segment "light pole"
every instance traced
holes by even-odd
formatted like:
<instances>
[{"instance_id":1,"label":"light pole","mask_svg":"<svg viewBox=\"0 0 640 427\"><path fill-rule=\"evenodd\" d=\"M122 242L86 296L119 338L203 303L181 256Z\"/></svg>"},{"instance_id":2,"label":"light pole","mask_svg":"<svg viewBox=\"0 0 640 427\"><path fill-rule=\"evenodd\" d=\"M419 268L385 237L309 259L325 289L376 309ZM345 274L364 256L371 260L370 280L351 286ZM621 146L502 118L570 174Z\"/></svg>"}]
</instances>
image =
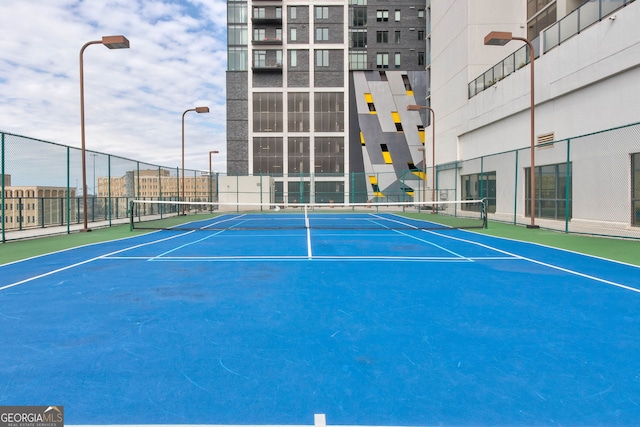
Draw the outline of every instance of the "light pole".
<instances>
[{"instance_id":1,"label":"light pole","mask_svg":"<svg viewBox=\"0 0 640 427\"><path fill-rule=\"evenodd\" d=\"M100 40L92 41L88 42L82 46L79 56L80 72L80 104L81 126L81 149L82 171L83 199L83 227L82 231L86 232L91 231L88 227L87 204L86 153L85 136L84 90L83 53L88 46L95 44L102 44L110 49L121 49L130 47L129 40L124 36L118 35L116 36L105 36Z\"/></svg>"},{"instance_id":2,"label":"light pole","mask_svg":"<svg viewBox=\"0 0 640 427\"><path fill-rule=\"evenodd\" d=\"M436 120L435 115L435 111L431 107L422 105L408 105L407 108L408 111L418 111L424 109L429 110L431 115L432 141L432 173L433 177L432 181L432 201L435 203L436 199L435 190L436 192L436 180L435 182L436 174L435 151L435 124ZM432 207L432 213L436 213L435 204ZM426 161L424 167L426 173ZM423 152L423 159L424 157L424 150Z\"/></svg>"},{"instance_id":3,"label":"light pole","mask_svg":"<svg viewBox=\"0 0 640 427\"><path fill-rule=\"evenodd\" d=\"M422 152L423 170L422 185L423 189L422 194L423 204L426 200L427 177L426 164L426 151L425 147L420 147L419 146L418 151Z\"/></svg>"},{"instance_id":4,"label":"light pole","mask_svg":"<svg viewBox=\"0 0 640 427\"><path fill-rule=\"evenodd\" d=\"M210 202L213 202L213 198L212 196L213 192L212 185L212 158L213 154L217 154L220 152L216 150L211 150L213 151L209 151L209 186ZM213 207L211 207L211 210L213 210Z\"/></svg>"},{"instance_id":5,"label":"light pole","mask_svg":"<svg viewBox=\"0 0 640 427\"><path fill-rule=\"evenodd\" d=\"M530 174L530 207L531 221L527 228L540 228L535 224L536 188L535 177L536 179L535 168L535 85L534 65L535 57L534 48L531 42L527 38L513 36L511 32L506 32L492 31L484 37L484 45L490 45L503 46L512 40L516 40L521 41L527 44L529 52L530 72L530 155L531 159Z\"/></svg>"},{"instance_id":6,"label":"light pole","mask_svg":"<svg viewBox=\"0 0 640 427\"><path fill-rule=\"evenodd\" d=\"M192 109L188 109L183 112L182 117L182 174L181 194L182 192L181 198L183 202L186 201L185 196L185 157L184 153L185 141L185 114L191 111L194 111L198 113L209 113L209 107L205 106L201 107L197 107ZM185 208L183 204L183 208L182 212L184 216Z\"/></svg>"}]
</instances>

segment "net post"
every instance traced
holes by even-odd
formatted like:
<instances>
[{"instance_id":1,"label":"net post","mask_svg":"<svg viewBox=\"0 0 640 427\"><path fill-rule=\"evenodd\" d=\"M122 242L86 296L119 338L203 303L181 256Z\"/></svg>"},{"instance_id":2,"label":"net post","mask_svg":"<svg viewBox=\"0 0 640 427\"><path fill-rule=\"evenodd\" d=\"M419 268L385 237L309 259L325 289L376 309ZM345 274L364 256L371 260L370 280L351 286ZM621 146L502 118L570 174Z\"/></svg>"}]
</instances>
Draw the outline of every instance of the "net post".
<instances>
[{"instance_id":1,"label":"net post","mask_svg":"<svg viewBox=\"0 0 640 427\"><path fill-rule=\"evenodd\" d=\"M482 217L482 226L483 230L488 228L487 209L487 198L483 198L481 201Z\"/></svg>"},{"instance_id":2,"label":"net post","mask_svg":"<svg viewBox=\"0 0 640 427\"><path fill-rule=\"evenodd\" d=\"M130 227L130 231L133 231L134 229L134 216L133 209L134 203L132 199L129 203L129 211Z\"/></svg>"}]
</instances>

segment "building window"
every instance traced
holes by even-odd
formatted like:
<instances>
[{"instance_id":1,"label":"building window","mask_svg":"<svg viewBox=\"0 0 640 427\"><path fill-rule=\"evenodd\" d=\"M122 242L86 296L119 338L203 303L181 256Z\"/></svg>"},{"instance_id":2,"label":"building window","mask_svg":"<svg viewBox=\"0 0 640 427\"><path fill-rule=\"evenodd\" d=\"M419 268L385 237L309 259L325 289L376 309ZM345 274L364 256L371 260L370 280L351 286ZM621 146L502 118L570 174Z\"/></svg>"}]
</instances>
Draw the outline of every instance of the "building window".
<instances>
[{"instance_id":1,"label":"building window","mask_svg":"<svg viewBox=\"0 0 640 427\"><path fill-rule=\"evenodd\" d=\"M395 21L397 22L401 21L401 11L398 9L396 9L395 12Z\"/></svg>"},{"instance_id":2,"label":"building window","mask_svg":"<svg viewBox=\"0 0 640 427\"><path fill-rule=\"evenodd\" d=\"M266 16L266 9L263 7L257 7L253 8L253 17L259 19L264 19Z\"/></svg>"},{"instance_id":3,"label":"building window","mask_svg":"<svg viewBox=\"0 0 640 427\"><path fill-rule=\"evenodd\" d=\"M295 42L293 41L297 41L297 29L295 28L290 28L290 41Z\"/></svg>"},{"instance_id":4,"label":"building window","mask_svg":"<svg viewBox=\"0 0 640 427\"><path fill-rule=\"evenodd\" d=\"M327 28L316 28L316 41L328 41L329 39L329 29Z\"/></svg>"},{"instance_id":5,"label":"building window","mask_svg":"<svg viewBox=\"0 0 640 427\"><path fill-rule=\"evenodd\" d=\"M287 155L288 163L288 174L308 174L310 171L310 141L309 137L292 137L288 139L288 151Z\"/></svg>"},{"instance_id":6,"label":"building window","mask_svg":"<svg viewBox=\"0 0 640 427\"><path fill-rule=\"evenodd\" d=\"M425 16L424 9L420 9L419 11L418 9L418 18L424 18Z\"/></svg>"},{"instance_id":7,"label":"building window","mask_svg":"<svg viewBox=\"0 0 640 427\"><path fill-rule=\"evenodd\" d=\"M425 53L423 52L418 52L418 65L420 66L424 66L425 64Z\"/></svg>"},{"instance_id":8,"label":"building window","mask_svg":"<svg viewBox=\"0 0 640 427\"><path fill-rule=\"evenodd\" d=\"M316 50L316 66L319 67L328 67L329 65L329 50Z\"/></svg>"},{"instance_id":9,"label":"building window","mask_svg":"<svg viewBox=\"0 0 640 427\"><path fill-rule=\"evenodd\" d=\"M377 68L388 68L389 64L389 54L387 53L377 53L376 56L376 64Z\"/></svg>"},{"instance_id":10,"label":"building window","mask_svg":"<svg viewBox=\"0 0 640 427\"><path fill-rule=\"evenodd\" d=\"M315 127L314 131L319 132L344 132L344 93L340 92L321 92L315 94L314 107L315 112L314 117Z\"/></svg>"},{"instance_id":11,"label":"building window","mask_svg":"<svg viewBox=\"0 0 640 427\"><path fill-rule=\"evenodd\" d=\"M632 165L631 169L632 173L631 181L632 183L632 226L640 226L640 153L635 153L631 155Z\"/></svg>"},{"instance_id":12,"label":"building window","mask_svg":"<svg viewBox=\"0 0 640 427\"><path fill-rule=\"evenodd\" d=\"M297 19L297 11L296 6L290 6L289 9L289 18L290 20L294 20Z\"/></svg>"},{"instance_id":13,"label":"building window","mask_svg":"<svg viewBox=\"0 0 640 427\"><path fill-rule=\"evenodd\" d=\"M401 31L395 31L395 37L394 39L396 44L400 44L401 42Z\"/></svg>"},{"instance_id":14,"label":"building window","mask_svg":"<svg viewBox=\"0 0 640 427\"><path fill-rule=\"evenodd\" d=\"M254 35L253 37L254 41L263 41L266 37L266 29L262 28L254 28Z\"/></svg>"},{"instance_id":15,"label":"building window","mask_svg":"<svg viewBox=\"0 0 640 427\"><path fill-rule=\"evenodd\" d=\"M388 22L389 15L389 11L387 10L377 10L376 14L376 18L377 22Z\"/></svg>"},{"instance_id":16,"label":"building window","mask_svg":"<svg viewBox=\"0 0 640 427\"><path fill-rule=\"evenodd\" d=\"M316 20L325 20L329 19L329 7L325 6L316 6L315 9L315 14Z\"/></svg>"},{"instance_id":17,"label":"building window","mask_svg":"<svg viewBox=\"0 0 640 427\"><path fill-rule=\"evenodd\" d=\"M315 173L330 174L344 174L344 139L341 137L316 137L314 147Z\"/></svg>"},{"instance_id":18,"label":"building window","mask_svg":"<svg viewBox=\"0 0 640 427\"><path fill-rule=\"evenodd\" d=\"M485 198L487 199L487 209L488 213L496 213L496 172L494 171L476 174L465 175L461 177L462 183L462 200L479 200ZM462 204L462 209L477 209L477 207L466 207Z\"/></svg>"},{"instance_id":19,"label":"building window","mask_svg":"<svg viewBox=\"0 0 640 427\"><path fill-rule=\"evenodd\" d=\"M280 7L276 7L275 10L275 18L278 19L282 19L282 8Z\"/></svg>"},{"instance_id":20,"label":"building window","mask_svg":"<svg viewBox=\"0 0 640 427\"><path fill-rule=\"evenodd\" d=\"M424 40L425 34L424 30L420 30L416 33L418 34L418 39L419 41Z\"/></svg>"},{"instance_id":21,"label":"building window","mask_svg":"<svg viewBox=\"0 0 640 427\"><path fill-rule=\"evenodd\" d=\"M367 69L367 56L366 52L349 52L349 68L352 70L363 70Z\"/></svg>"},{"instance_id":22,"label":"building window","mask_svg":"<svg viewBox=\"0 0 640 427\"><path fill-rule=\"evenodd\" d=\"M351 22L351 27L363 27L367 25L367 9L363 7L354 7L349 10L350 16L349 22Z\"/></svg>"},{"instance_id":23,"label":"building window","mask_svg":"<svg viewBox=\"0 0 640 427\"><path fill-rule=\"evenodd\" d=\"M255 92L253 102L253 128L254 132L283 132L283 100L282 93Z\"/></svg>"},{"instance_id":24,"label":"building window","mask_svg":"<svg viewBox=\"0 0 640 427\"><path fill-rule=\"evenodd\" d=\"M297 50L290 50L289 66L292 67L297 67Z\"/></svg>"},{"instance_id":25,"label":"building window","mask_svg":"<svg viewBox=\"0 0 640 427\"><path fill-rule=\"evenodd\" d=\"M367 48L367 31L358 29L356 30L349 30L350 40L350 48Z\"/></svg>"},{"instance_id":26,"label":"building window","mask_svg":"<svg viewBox=\"0 0 640 427\"><path fill-rule=\"evenodd\" d=\"M567 171L567 163L563 163L554 165L536 166L536 198L535 202L536 216L540 218L545 218L561 220L570 219L572 214L572 205L571 186L567 187L568 178L571 172L571 165L569 165L569 171ZM525 175L526 196L525 207L525 215L530 216L531 197L530 174L530 168L525 168Z\"/></svg>"},{"instance_id":27,"label":"building window","mask_svg":"<svg viewBox=\"0 0 640 427\"><path fill-rule=\"evenodd\" d=\"M376 39L377 43L388 43L388 36L389 32L387 31L377 31L376 34Z\"/></svg>"},{"instance_id":28,"label":"building window","mask_svg":"<svg viewBox=\"0 0 640 427\"><path fill-rule=\"evenodd\" d=\"M396 52L395 55L395 59L394 64L395 68L400 68L401 64L401 54L400 52Z\"/></svg>"},{"instance_id":29,"label":"building window","mask_svg":"<svg viewBox=\"0 0 640 427\"><path fill-rule=\"evenodd\" d=\"M309 132L310 126L309 93L301 92L293 92L288 94L288 132Z\"/></svg>"},{"instance_id":30,"label":"building window","mask_svg":"<svg viewBox=\"0 0 640 427\"><path fill-rule=\"evenodd\" d=\"M267 54L265 50L256 50L255 52L254 50L253 66L257 68L262 68L266 67L266 56Z\"/></svg>"},{"instance_id":31,"label":"building window","mask_svg":"<svg viewBox=\"0 0 640 427\"><path fill-rule=\"evenodd\" d=\"M248 33L246 25L228 25L228 45L248 45L248 40L247 33Z\"/></svg>"},{"instance_id":32,"label":"building window","mask_svg":"<svg viewBox=\"0 0 640 427\"><path fill-rule=\"evenodd\" d=\"M246 47L228 47L228 67L229 71L246 71L248 68L248 51Z\"/></svg>"},{"instance_id":33,"label":"building window","mask_svg":"<svg viewBox=\"0 0 640 427\"><path fill-rule=\"evenodd\" d=\"M283 174L283 145L282 138L274 137L255 137L253 140L253 174Z\"/></svg>"},{"instance_id":34,"label":"building window","mask_svg":"<svg viewBox=\"0 0 640 427\"><path fill-rule=\"evenodd\" d=\"M227 19L229 24L235 23L240 24L247 24L248 22L247 11L247 7L246 3L229 3L227 7Z\"/></svg>"}]
</instances>

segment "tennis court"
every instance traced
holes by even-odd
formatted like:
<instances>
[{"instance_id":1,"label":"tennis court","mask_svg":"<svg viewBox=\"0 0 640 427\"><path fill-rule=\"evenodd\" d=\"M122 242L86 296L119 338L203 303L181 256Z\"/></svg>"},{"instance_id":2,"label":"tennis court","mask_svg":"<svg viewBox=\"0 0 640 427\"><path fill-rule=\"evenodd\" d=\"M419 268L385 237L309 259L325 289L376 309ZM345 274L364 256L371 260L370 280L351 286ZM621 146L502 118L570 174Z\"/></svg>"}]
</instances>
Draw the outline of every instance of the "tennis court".
<instances>
[{"instance_id":1,"label":"tennis court","mask_svg":"<svg viewBox=\"0 0 640 427\"><path fill-rule=\"evenodd\" d=\"M547 247L477 234L471 231L438 227L394 213L282 214L263 224L264 216L233 213L192 222L189 229L171 229L83 247L0 266L0 323L4 337L0 356L0 405L64 405L66 424L343 425L633 425L640 419L640 271L639 267Z\"/></svg>"}]
</instances>

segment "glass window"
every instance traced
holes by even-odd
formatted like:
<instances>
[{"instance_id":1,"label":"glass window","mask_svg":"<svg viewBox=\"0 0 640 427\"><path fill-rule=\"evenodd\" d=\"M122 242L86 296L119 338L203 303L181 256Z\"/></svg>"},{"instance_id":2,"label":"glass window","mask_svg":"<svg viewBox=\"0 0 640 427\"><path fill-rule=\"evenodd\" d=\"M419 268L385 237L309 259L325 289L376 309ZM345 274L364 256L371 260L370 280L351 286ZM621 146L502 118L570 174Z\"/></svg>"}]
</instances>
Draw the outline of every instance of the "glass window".
<instances>
[{"instance_id":1,"label":"glass window","mask_svg":"<svg viewBox=\"0 0 640 427\"><path fill-rule=\"evenodd\" d=\"M349 52L349 68L352 70L360 70L367 69L367 56L366 52Z\"/></svg>"},{"instance_id":2,"label":"glass window","mask_svg":"<svg viewBox=\"0 0 640 427\"><path fill-rule=\"evenodd\" d=\"M329 29L327 28L316 28L316 41L325 41L329 40Z\"/></svg>"},{"instance_id":3,"label":"glass window","mask_svg":"<svg viewBox=\"0 0 640 427\"><path fill-rule=\"evenodd\" d=\"M397 9L395 11L395 20L396 22L401 21L401 11Z\"/></svg>"},{"instance_id":4,"label":"glass window","mask_svg":"<svg viewBox=\"0 0 640 427\"><path fill-rule=\"evenodd\" d=\"M245 47L228 47L228 71L246 71L248 68L248 49Z\"/></svg>"},{"instance_id":5,"label":"glass window","mask_svg":"<svg viewBox=\"0 0 640 427\"><path fill-rule=\"evenodd\" d=\"M310 118L309 97L309 93L301 92L293 92L288 94L288 130L291 132L308 132L310 129Z\"/></svg>"},{"instance_id":6,"label":"glass window","mask_svg":"<svg viewBox=\"0 0 640 427\"><path fill-rule=\"evenodd\" d=\"M568 175L566 163L552 165L536 166L535 171L536 193L535 208L537 217L562 220L566 218L571 218L572 200L571 191L571 187L567 188ZM530 168L526 168L525 171L526 198L525 203L525 215L530 216L531 208L531 203ZM571 172L571 165L569 165L569 175Z\"/></svg>"},{"instance_id":7,"label":"glass window","mask_svg":"<svg viewBox=\"0 0 640 427\"><path fill-rule=\"evenodd\" d=\"M288 174L308 174L310 171L310 141L309 137L292 137L288 139L288 153L287 157L288 161Z\"/></svg>"},{"instance_id":8,"label":"glass window","mask_svg":"<svg viewBox=\"0 0 640 427\"><path fill-rule=\"evenodd\" d=\"M388 36L389 32L387 31L377 31L376 34L376 39L377 43L388 43Z\"/></svg>"},{"instance_id":9,"label":"glass window","mask_svg":"<svg viewBox=\"0 0 640 427\"><path fill-rule=\"evenodd\" d=\"M229 3L227 9L227 18L229 24L233 23L244 24L248 23L247 11L247 7L246 3Z\"/></svg>"},{"instance_id":10,"label":"glass window","mask_svg":"<svg viewBox=\"0 0 640 427\"><path fill-rule=\"evenodd\" d=\"M296 6L290 6L289 9L289 17L292 21L293 20L297 19L297 11Z\"/></svg>"},{"instance_id":11,"label":"glass window","mask_svg":"<svg viewBox=\"0 0 640 427\"><path fill-rule=\"evenodd\" d=\"M376 14L376 18L377 22L387 22L389 17L389 11L387 10L377 10Z\"/></svg>"},{"instance_id":12,"label":"glass window","mask_svg":"<svg viewBox=\"0 0 640 427\"><path fill-rule=\"evenodd\" d=\"M316 50L316 66L319 67L328 67L329 65L329 51L327 50Z\"/></svg>"},{"instance_id":13,"label":"glass window","mask_svg":"<svg viewBox=\"0 0 640 427\"><path fill-rule=\"evenodd\" d=\"M376 64L377 68L388 68L389 62L389 54L387 53L377 53L376 56Z\"/></svg>"},{"instance_id":14,"label":"glass window","mask_svg":"<svg viewBox=\"0 0 640 427\"><path fill-rule=\"evenodd\" d=\"M401 42L401 31L395 31L395 37L394 39L396 44L400 44Z\"/></svg>"},{"instance_id":15,"label":"glass window","mask_svg":"<svg viewBox=\"0 0 640 427\"><path fill-rule=\"evenodd\" d=\"M326 6L316 6L315 9L316 13L315 16L317 20L323 20L329 19L329 8Z\"/></svg>"},{"instance_id":16,"label":"glass window","mask_svg":"<svg viewBox=\"0 0 640 427\"><path fill-rule=\"evenodd\" d=\"M497 191L496 178L496 171L491 171L478 174L465 175L461 177L462 183L462 200L479 200L483 198L487 198L487 209L488 213L496 213L496 195Z\"/></svg>"},{"instance_id":17,"label":"glass window","mask_svg":"<svg viewBox=\"0 0 640 427\"><path fill-rule=\"evenodd\" d=\"M289 66L292 67L297 67L297 50L290 50L290 55Z\"/></svg>"},{"instance_id":18,"label":"glass window","mask_svg":"<svg viewBox=\"0 0 640 427\"><path fill-rule=\"evenodd\" d=\"M248 36L247 38L248 31L246 25L228 25L228 45L248 45Z\"/></svg>"},{"instance_id":19,"label":"glass window","mask_svg":"<svg viewBox=\"0 0 640 427\"><path fill-rule=\"evenodd\" d=\"M340 92L332 92L326 93L322 92L315 94L314 108L315 112L314 119L316 132L344 132L344 94Z\"/></svg>"},{"instance_id":20,"label":"glass window","mask_svg":"<svg viewBox=\"0 0 640 427\"><path fill-rule=\"evenodd\" d=\"M315 168L315 173L330 174L344 174L344 139L341 137L316 137L315 140L314 150Z\"/></svg>"},{"instance_id":21,"label":"glass window","mask_svg":"<svg viewBox=\"0 0 640 427\"><path fill-rule=\"evenodd\" d=\"M290 28L290 41L297 41L297 29L295 28Z\"/></svg>"},{"instance_id":22,"label":"glass window","mask_svg":"<svg viewBox=\"0 0 640 427\"><path fill-rule=\"evenodd\" d=\"M366 8L358 7L354 7L349 10L350 17L349 21L352 27L362 27L367 25L367 13L366 15L367 10Z\"/></svg>"},{"instance_id":23,"label":"glass window","mask_svg":"<svg viewBox=\"0 0 640 427\"><path fill-rule=\"evenodd\" d=\"M253 10L253 16L254 18L263 19L266 17L266 9L263 7L254 7Z\"/></svg>"},{"instance_id":24,"label":"glass window","mask_svg":"<svg viewBox=\"0 0 640 427\"><path fill-rule=\"evenodd\" d=\"M283 132L283 98L282 93L255 92L253 100L253 130L256 132Z\"/></svg>"},{"instance_id":25,"label":"glass window","mask_svg":"<svg viewBox=\"0 0 640 427\"><path fill-rule=\"evenodd\" d=\"M401 64L401 54L400 52L396 52L395 55L395 60L394 62L395 68L400 68Z\"/></svg>"},{"instance_id":26,"label":"glass window","mask_svg":"<svg viewBox=\"0 0 640 427\"><path fill-rule=\"evenodd\" d=\"M367 48L367 30L350 30L349 34L350 36L350 48Z\"/></svg>"},{"instance_id":27,"label":"glass window","mask_svg":"<svg viewBox=\"0 0 640 427\"><path fill-rule=\"evenodd\" d=\"M274 174L278 175L283 173L283 145L282 138L274 137L255 137L253 141L253 174Z\"/></svg>"}]
</instances>

